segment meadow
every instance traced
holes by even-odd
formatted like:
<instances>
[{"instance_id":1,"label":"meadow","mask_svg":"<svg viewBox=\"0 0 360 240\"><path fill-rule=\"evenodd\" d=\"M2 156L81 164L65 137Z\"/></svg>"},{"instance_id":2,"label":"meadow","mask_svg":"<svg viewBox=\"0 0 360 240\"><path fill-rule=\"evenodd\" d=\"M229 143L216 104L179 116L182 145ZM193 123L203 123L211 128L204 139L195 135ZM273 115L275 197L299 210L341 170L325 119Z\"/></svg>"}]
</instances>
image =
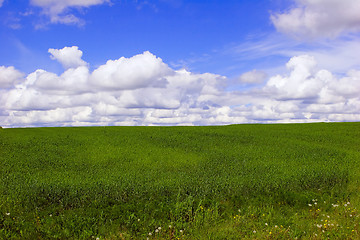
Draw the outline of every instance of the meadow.
<instances>
[{"instance_id":1,"label":"meadow","mask_svg":"<svg viewBox=\"0 0 360 240\"><path fill-rule=\"evenodd\" d=\"M360 123L317 123L313 124L255 124L197 127L85 127L51 128L0 129L0 239L360 239Z\"/></svg>"}]
</instances>

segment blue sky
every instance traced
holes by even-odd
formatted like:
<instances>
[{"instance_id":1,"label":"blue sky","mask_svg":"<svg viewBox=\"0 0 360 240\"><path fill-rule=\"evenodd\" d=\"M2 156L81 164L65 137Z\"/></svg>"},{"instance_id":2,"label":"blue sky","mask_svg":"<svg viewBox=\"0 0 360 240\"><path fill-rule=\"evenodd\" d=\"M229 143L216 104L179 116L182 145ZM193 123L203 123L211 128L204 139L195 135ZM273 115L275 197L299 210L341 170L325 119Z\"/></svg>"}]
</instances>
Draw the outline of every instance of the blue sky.
<instances>
[{"instance_id":1,"label":"blue sky","mask_svg":"<svg viewBox=\"0 0 360 240\"><path fill-rule=\"evenodd\" d=\"M148 50L168 63L189 68L199 72L206 72L217 66L217 73L223 74L227 72L226 66L236 63L235 57L228 56L225 62L212 59L217 54L239 44L254 36L273 32L274 28L269 18L269 12L288 7L279 1L214 1L182 1L178 0L170 1L129 1L112 1L112 4L106 3L82 9L68 9L69 13L74 14L84 22L80 24L49 24L46 16L41 16L41 8L32 5L27 1L5 1L1 10L1 16L2 20L0 45L1 49L0 64L5 65L16 65L21 71L33 71L40 67L47 68L54 67L47 54L48 48L62 48L66 46L79 46L84 52L84 59L95 65L100 65L110 59L116 59L122 56L130 57ZM28 16L20 16L27 12L34 12ZM29 63L28 58L34 56L33 60ZM14 28L10 24L17 24Z\"/></svg>"},{"instance_id":2,"label":"blue sky","mask_svg":"<svg viewBox=\"0 0 360 240\"><path fill-rule=\"evenodd\" d=\"M215 0L202 1L170 0L147 1L143 0L0 0L0 124L6 127L29 126L106 125L205 125L253 122L305 122L328 121L359 121L360 61L358 54L360 50L360 0L354 0L292 0L229 0L225 1Z\"/></svg>"}]
</instances>

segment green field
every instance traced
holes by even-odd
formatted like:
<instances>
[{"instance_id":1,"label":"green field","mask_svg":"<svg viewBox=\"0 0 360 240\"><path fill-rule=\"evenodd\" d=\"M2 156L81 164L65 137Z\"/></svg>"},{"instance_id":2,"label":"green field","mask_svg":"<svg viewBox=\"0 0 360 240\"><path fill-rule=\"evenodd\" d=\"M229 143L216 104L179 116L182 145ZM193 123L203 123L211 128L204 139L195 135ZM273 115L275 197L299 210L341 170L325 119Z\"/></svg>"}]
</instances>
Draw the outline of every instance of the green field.
<instances>
[{"instance_id":1,"label":"green field","mask_svg":"<svg viewBox=\"0 0 360 240\"><path fill-rule=\"evenodd\" d=\"M203 127L91 127L57 128L0 129L0 239L203 239L360 239L360 123L319 123L313 124L236 125Z\"/></svg>"}]
</instances>

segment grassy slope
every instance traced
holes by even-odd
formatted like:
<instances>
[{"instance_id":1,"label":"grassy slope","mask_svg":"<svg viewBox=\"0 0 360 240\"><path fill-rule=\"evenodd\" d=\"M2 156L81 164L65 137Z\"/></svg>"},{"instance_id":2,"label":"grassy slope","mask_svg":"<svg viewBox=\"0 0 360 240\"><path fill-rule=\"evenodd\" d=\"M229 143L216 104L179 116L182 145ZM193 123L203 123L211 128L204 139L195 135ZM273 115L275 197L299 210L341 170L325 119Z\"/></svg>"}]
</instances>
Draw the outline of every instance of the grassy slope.
<instances>
[{"instance_id":1,"label":"grassy slope","mask_svg":"<svg viewBox=\"0 0 360 240\"><path fill-rule=\"evenodd\" d=\"M262 238L328 238L360 237L356 206L360 207L359 195L360 123L333 123L329 124L251 125L240 125L213 127L115 127L6 129L0 129L0 192L0 238L88 238L92 236L104 238L134 238L159 237L169 239L173 237L215 239ZM161 225L162 230L155 231Z\"/></svg>"}]
</instances>

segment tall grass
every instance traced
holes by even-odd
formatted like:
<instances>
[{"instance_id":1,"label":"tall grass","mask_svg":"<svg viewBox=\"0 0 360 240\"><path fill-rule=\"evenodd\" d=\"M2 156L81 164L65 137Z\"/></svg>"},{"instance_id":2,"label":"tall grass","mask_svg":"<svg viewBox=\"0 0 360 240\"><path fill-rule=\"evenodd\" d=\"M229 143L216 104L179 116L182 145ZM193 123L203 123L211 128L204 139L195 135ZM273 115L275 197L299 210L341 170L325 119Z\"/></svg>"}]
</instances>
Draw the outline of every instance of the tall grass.
<instances>
[{"instance_id":1,"label":"tall grass","mask_svg":"<svg viewBox=\"0 0 360 240\"><path fill-rule=\"evenodd\" d=\"M0 129L0 235L1 239L87 239L91 238L108 239L240 239L294 239L360 238L358 219L359 195L360 123L321 124L238 125L211 127L105 127Z\"/></svg>"}]
</instances>

